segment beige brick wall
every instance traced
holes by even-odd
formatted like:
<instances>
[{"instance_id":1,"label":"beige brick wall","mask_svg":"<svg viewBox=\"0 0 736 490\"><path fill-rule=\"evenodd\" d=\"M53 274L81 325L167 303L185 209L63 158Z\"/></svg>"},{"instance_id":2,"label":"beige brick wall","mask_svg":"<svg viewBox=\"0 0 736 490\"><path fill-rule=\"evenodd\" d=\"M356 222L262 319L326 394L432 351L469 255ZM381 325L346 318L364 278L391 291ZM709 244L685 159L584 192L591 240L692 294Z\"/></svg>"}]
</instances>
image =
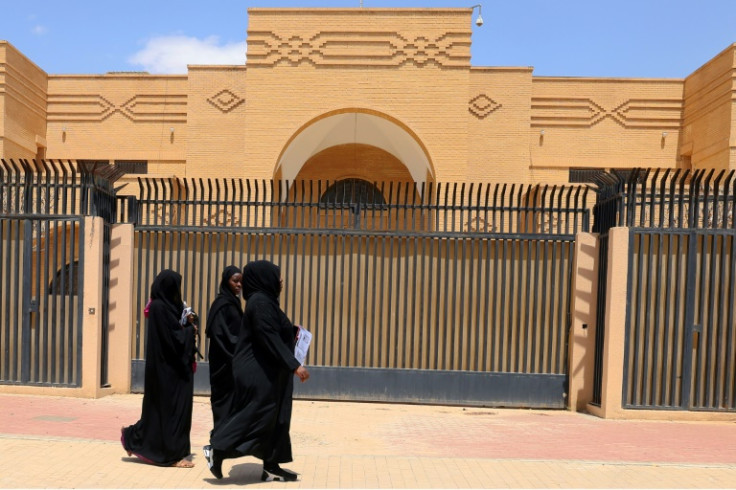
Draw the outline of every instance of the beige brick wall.
<instances>
[{"instance_id":1,"label":"beige brick wall","mask_svg":"<svg viewBox=\"0 0 736 490\"><path fill-rule=\"evenodd\" d=\"M246 141L249 151L249 171L265 178L288 141L309 122L335 111L369 110L374 114L397 121L408 128L426 148L431 160L436 180L462 180L467 173L467 91L458 89L467 86L469 61L470 9L451 9L434 12L430 15L414 9L325 10L283 9L250 9L249 13L247 79L248 87ZM442 45L449 38L454 43L448 58L429 44ZM298 38L295 49L279 48L279 41ZM393 52L389 46L401 46ZM275 51L276 55L260 56ZM346 25L351 27L346 35Z\"/></svg>"},{"instance_id":2,"label":"beige brick wall","mask_svg":"<svg viewBox=\"0 0 736 490\"><path fill-rule=\"evenodd\" d=\"M35 158L38 146L47 146L47 159L148 160L149 176L201 178L222 177L268 179L280 176L279 159L301 132L332 114L366 114L383 119L415 141L429 162L418 174L439 182L468 181L566 184L570 167L688 167L736 168L735 43L685 79L634 79L534 77L532 67L470 67L472 9L249 9L247 66L190 66L187 76L160 76L141 73L116 73L101 75L48 75L5 41L0 41L0 154L3 158ZM346 174L344 148L304 156L305 174L332 180ZM365 148L353 171L369 169L372 179L397 176L397 161L389 156L392 142L369 151Z\"/></svg>"},{"instance_id":3,"label":"beige brick wall","mask_svg":"<svg viewBox=\"0 0 736 490\"><path fill-rule=\"evenodd\" d=\"M246 93L246 66L190 66L189 71L188 96L188 107L189 111L187 124L188 136L186 152L187 176L193 177L210 178L224 177L243 178L252 176L246 169L251 158L251 153L245 142L246 123L245 105L249 99Z\"/></svg>"},{"instance_id":4,"label":"beige brick wall","mask_svg":"<svg viewBox=\"0 0 736 490\"><path fill-rule=\"evenodd\" d=\"M733 156L736 151L736 44L733 44L696 71L686 79L684 89L685 107L683 125L683 136L681 146L681 154L690 156L694 168L736 169L736 161Z\"/></svg>"},{"instance_id":5,"label":"beige brick wall","mask_svg":"<svg viewBox=\"0 0 736 490\"><path fill-rule=\"evenodd\" d=\"M247 121L245 140L248 150L247 173L259 178L270 178L281 153L291 138L308 124L331 112L370 109L372 114L399 122L410 130L425 147L430 157L436 179L444 181L464 178L467 172L467 106L465 91L458 91L457 86L466 86L467 72L453 70L448 73L432 68L419 69L410 67L376 73L353 69L316 69L308 66L299 68L281 67L270 69L247 69L249 97L246 103Z\"/></svg>"},{"instance_id":6,"label":"beige brick wall","mask_svg":"<svg viewBox=\"0 0 736 490\"><path fill-rule=\"evenodd\" d=\"M186 76L156 76L139 73L114 73L96 76L62 75L50 76L48 92L48 157L64 159L143 160L166 162L186 161L188 80ZM159 169L165 177L169 173L164 166Z\"/></svg>"},{"instance_id":7,"label":"beige brick wall","mask_svg":"<svg viewBox=\"0 0 736 490\"><path fill-rule=\"evenodd\" d=\"M439 9L416 9L384 8L354 9L250 8L249 13L247 66L297 65L306 62L315 66L376 66L392 67L399 65L458 67L468 68L470 60L471 8Z\"/></svg>"},{"instance_id":8,"label":"beige brick wall","mask_svg":"<svg viewBox=\"0 0 736 490\"><path fill-rule=\"evenodd\" d=\"M529 133L530 107L529 102L532 91L532 68L476 68L471 70L469 88L465 105L468 122L468 170L465 180L489 182L530 182L531 176Z\"/></svg>"},{"instance_id":9,"label":"beige brick wall","mask_svg":"<svg viewBox=\"0 0 736 490\"><path fill-rule=\"evenodd\" d=\"M0 41L0 146L0 156L31 159L36 157L39 144L45 145L44 137L46 133L46 105L47 75L7 41Z\"/></svg>"},{"instance_id":10,"label":"beige brick wall","mask_svg":"<svg viewBox=\"0 0 736 490\"><path fill-rule=\"evenodd\" d=\"M536 168L597 167L611 168L652 167L673 167L677 164L679 130L681 122L683 81L678 80L616 79L580 79L544 77L533 79L529 141L531 152L531 166Z\"/></svg>"}]
</instances>

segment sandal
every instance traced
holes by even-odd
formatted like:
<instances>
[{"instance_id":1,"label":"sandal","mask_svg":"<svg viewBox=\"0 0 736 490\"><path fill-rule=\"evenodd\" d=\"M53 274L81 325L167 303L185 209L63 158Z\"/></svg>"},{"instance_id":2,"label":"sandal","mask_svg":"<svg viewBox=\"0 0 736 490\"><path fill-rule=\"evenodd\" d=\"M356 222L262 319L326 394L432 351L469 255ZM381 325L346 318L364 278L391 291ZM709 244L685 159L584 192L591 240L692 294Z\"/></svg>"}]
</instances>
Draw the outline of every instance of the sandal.
<instances>
[{"instance_id":1,"label":"sandal","mask_svg":"<svg viewBox=\"0 0 736 490\"><path fill-rule=\"evenodd\" d=\"M171 465L172 467L183 468L192 468L196 465L191 461L185 458Z\"/></svg>"}]
</instances>

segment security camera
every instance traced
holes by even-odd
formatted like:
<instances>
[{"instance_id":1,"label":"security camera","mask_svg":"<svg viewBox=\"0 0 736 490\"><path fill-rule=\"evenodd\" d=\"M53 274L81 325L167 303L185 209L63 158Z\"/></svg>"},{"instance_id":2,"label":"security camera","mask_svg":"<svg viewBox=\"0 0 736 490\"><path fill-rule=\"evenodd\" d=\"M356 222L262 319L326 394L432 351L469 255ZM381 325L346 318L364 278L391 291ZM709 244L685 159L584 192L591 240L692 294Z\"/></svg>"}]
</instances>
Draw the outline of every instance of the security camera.
<instances>
[{"instance_id":1,"label":"security camera","mask_svg":"<svg viewBox=\"0 0 736 490\"><path fill-rule=\"evenodd\" d=\"M476 19L475 24L479 27L483 25L483 20L480 13Z\"/></svg>"}]
</instances>

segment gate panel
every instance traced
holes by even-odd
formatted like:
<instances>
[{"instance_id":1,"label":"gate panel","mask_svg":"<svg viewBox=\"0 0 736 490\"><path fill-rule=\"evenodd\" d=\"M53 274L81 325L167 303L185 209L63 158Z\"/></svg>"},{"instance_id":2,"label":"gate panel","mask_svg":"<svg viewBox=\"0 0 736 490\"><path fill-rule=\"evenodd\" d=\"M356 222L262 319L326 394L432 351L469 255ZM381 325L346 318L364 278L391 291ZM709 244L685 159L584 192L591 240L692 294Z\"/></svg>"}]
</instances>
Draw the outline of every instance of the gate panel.
<instances>
[{"instance_id":1,"label":"gate panel","mask_svg":"<svg viewBox=\"0 0 736 490\"><path fill-rule=\"evenodd\" d=\"M736 400L734 396L734 374L736 370L736 325L734 321L736 274L734 230L650 230L634 229L632 233L629 272L629 309L626 333L623 404L627 408L643 408L730 411L736 410Z\"/></svg>"},{"instance_id":2,"label":"gate panel","mask_svg":"<svg viewBox=\"0 0 736 490\"><path fill-rule=\"evenodd\" d=\"M629 271L629 308L625 352L623 405L630 408L636 407L679 408L683 405L683 387L684 351L688 332L685 308L688 286L687 260L689 251L689 233L666 233L659 231L645 232L640 230L632 231Z\"/></svg>"},{"instance_id":3,"label":"gate panel","mask_svg":"<svg viewBox=\"0 0 736 490\"><path fill-rule=\"evenodd\" d=\"M184 278L182 294L203 318L216 293L221 271L228 263L241 266L256 258L269 258L282 267L285 285L280 303L291 318L313 331L314 339L308 362L315 373L312 382L295 388L299 395L339 399L380 400L564 408L567 376L567 333L569 318L574 233L588 230L587 186L537 186L510 184L371 182L348 179L337 181L294 181L139 179L139 197L129 209L136 225L137 322L133 342L133 390L141 389L145 349L145 327L142 313L153 277L163 268L175 268ZM209 390L206 361L195 377L195 390L205 393Z\"/></svg>"},{"instance_id":4,"label":"gate panel","mask_svg":"<svg viewBox=\"0 0 736 490\"><path fill-rule=\"evenodd\" d=\"M736 325L734 321L734 310L736 303L734 292L736 281L734 270L736 263L734 251L736 231L709 231L696 234L697 244L696 254L695 293L697 300L693 306L694 310L692 366L692 387L690 399L690 409L695 410L728 411L736 411L736 397L734 393L734 375L736 371Z\"/></svg>"},{"instance_id":5,"label":"gate panel","mask_svg":"<svg viewBox=\"0 0 736 490\"><path fill-rule=\"evenodd\" d=\"M0 370L0 382L68 386L81 386L81 368L83 259L81 245L82 220L75 218L35 218L0 218L0 227L2 258L0 268L0 320L3 361Z\"/></svg>"},{"instance_id":6,"label":"gate panel","mask_svg":"<svg viewBox=\"0 0 736 490\"><path fill-rule=\"evenodd\" d=\"M308 362L322 373L322 382L299 388L301 395L345 399L387 399L432 402L475 403L514 406L564 407L567 370L566 334L569 316L573 237L544 238L532 235L428 236L424 234L372 233L341 231L297 231L269 232L249 230L209 231L148 227L136 229L137 283L141 285L136 305L137 325L133 346L133 359L145 359L145 327L142 312L152 280L162 268L172 268L183 274L183 298L199 312L203 322L199 332L206 330L206 310L216 294L222 269L231 263L240 266L262 257L280 264L284 275L283 308L295 322L306 326L315 335ZM362 384L353 378L366 369L386 376L364 377ZM380 381L395 378L396 391L388 394ZM208 379L198 389L209 390ZM416 388L409 398L405 389ZM134 390L143 381L134 379ZM465 396L457 396L459 385Z\"/></svg>"},{"instance_id":7,"label":"gate panel","mask_svg":"<svg viewBox=\"0 0 736 490\"><path fill-rule=\"evenodd\" d=\"M631 229L629 265L625 357L622 403L625 408L734 411L736 359L734 311L736 266L734 262L736 171L662 169L650 170L635 169L601 174L597 179L599 193L594 212L596 220L594 230L601 233L601 257L599 282L598 327L600 332L607 297L601 285L605 279L605 235L611 226L625 226ZM594 403L600 403L600 387L603 346L603 337L596 336Z\"/></svg>"}]
</instances>

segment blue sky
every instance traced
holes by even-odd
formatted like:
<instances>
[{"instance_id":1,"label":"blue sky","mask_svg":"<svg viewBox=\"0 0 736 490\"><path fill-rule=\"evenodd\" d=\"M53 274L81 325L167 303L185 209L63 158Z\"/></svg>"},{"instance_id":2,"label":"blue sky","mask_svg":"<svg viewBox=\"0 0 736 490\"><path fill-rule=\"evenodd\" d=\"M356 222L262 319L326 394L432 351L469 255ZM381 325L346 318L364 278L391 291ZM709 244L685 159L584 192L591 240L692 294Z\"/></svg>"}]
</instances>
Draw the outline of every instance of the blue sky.
<instances>
[{"instance_id":1,"label":"blue sky","mask_svg":"<svg viewBox=\"0 0 736 490\"><path fill-rule=\"evenodd\" d=\"M473 25L471 63L475 66L532 66L536 76L562 76L684 78L736 41L736 0L564 0L552 1L534 0L458 1L412 0L396 1L362 0L362 7L468 7L481 2L484 25L479 28ZM361 0L284 1L184 0L126 0L118 2L99 0L0 0L0 39L8 41L49 74L99 74L111 71L147 71L151 73L186 73L186 64L244 64L248 7L337 7L360 8Z\"/></svg>"}]
</instances>

